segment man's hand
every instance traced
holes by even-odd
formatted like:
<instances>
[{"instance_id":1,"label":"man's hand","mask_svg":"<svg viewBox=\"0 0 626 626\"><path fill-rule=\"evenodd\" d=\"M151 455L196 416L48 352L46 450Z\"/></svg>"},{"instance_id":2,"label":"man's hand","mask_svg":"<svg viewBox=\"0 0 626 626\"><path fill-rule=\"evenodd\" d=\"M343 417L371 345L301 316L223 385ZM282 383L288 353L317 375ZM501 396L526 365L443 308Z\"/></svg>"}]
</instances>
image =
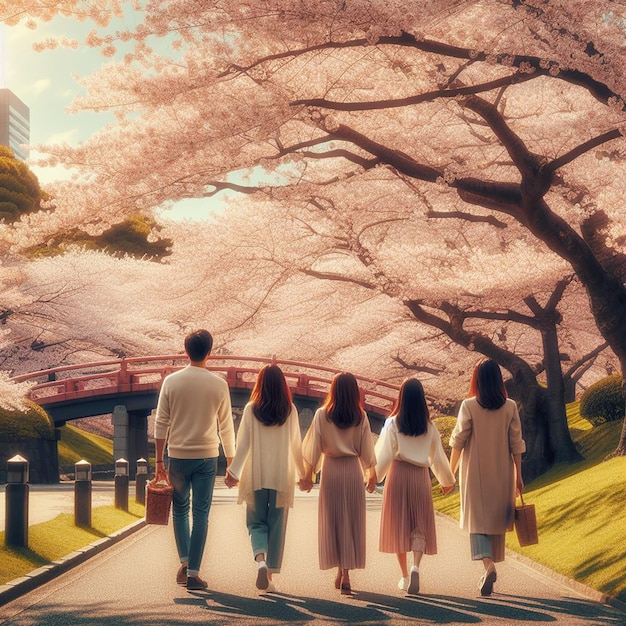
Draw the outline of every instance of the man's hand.
<instances>
[{"instance_id":1,"label":"man's hand","mask_svg":"<svg viewBox=\"0 0 626 626\"><path fill-rule=\"evenodd\" d=\"M157 461L155 465L155 473L154 482L165 482L169 483L169 479L168 474L165 468L163 461Z\"/></svg>"},{"instance_id":2,"label":"man's hand","mask_svg":"<svg viewBox=\"0 0 626 626\"><path fill-rule=\"evenodd\" d=\"M441 490L444 495L446 495L450 493L454 490L455 486L453 483L452 485L446 486L441 486Z\"/></svg>"}]
</instances>

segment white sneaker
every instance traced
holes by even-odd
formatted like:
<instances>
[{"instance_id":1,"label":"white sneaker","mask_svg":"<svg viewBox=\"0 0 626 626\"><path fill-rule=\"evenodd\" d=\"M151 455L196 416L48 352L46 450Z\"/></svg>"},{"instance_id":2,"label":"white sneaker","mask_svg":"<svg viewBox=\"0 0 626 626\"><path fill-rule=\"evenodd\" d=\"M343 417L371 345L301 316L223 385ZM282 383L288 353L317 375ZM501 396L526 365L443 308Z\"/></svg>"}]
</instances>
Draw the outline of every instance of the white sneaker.
<instances>
[{"instance_id":1,"label":"white sneaker","mask_svg":"<svg viewBox=\"0 0 626 626\"><path fill-rule=\"evenodd\" d=\"M407 593L413 595L417 595L419 592L419 571L416 566L412 566L410 572L410 581L407 589Z\"/></svg>"},{"instance_id":2,"label":"white sneaker","mask_svg":"<svg viewBox=\"0 0 626 626\"><path fill-rule=\"evenodd\" d=\"M406 591L408 587L409 583L409 577L404 577L399 580L398 585L397 585L400 590Z\"/></svg>"},{"instance_id":3,"label":"white sneaker","mask_svg":"<svg viewBox=\"0 0 626 626\"><path fill-rule=\"evenodd\" d=\"M259 562L257 575L256 584L257 589L265 591L267 590L270 584L267 565L264 561Z\"/></svg>"}]
</instances>

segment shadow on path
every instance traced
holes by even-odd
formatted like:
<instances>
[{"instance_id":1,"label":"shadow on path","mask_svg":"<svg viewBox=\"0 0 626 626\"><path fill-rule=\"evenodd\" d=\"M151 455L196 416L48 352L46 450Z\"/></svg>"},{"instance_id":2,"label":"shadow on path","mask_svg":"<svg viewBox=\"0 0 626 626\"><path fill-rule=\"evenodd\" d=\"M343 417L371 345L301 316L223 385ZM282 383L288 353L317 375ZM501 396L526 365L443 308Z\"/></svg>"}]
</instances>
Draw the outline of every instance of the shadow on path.
<instances>
[{"instance_id":1,"label":"shadow on path","mask_svg":"<svg viewBox=\"0 0 626 626\"><path fill-rule=\"evenodd\" d=\"M247 597L216 591L200 591L173 598L173 606L155 608L148 605L138 606L132 611L111 603L93 603L86 612L85 606L67 607L48 602L38 604L35 610L23 615L17 614L0 623L15 626L129 626L188 626L193 623L207 626L233 624L307 623L317 621L333 624L357 623L363 626L415 619L421 623L444 624L478 624L483 622L513 624L548 624L555 622L594 626L618 626L626 623L626 615L618 610L582 599L566 598L559 600L498 594L488 598L467 598L438 595L421 595L413 597L401 597L357 591L353 596L330 600L278 593Z\"/></svg>"},{"instance_id":2,"label":"shadow on path","mask_svg":"<svg viewBox=\"0 0 626 626\"><path fill-rule=\"evenodd\" d=\"M495 595L488 599L433 595L406 596L402 597L358 591L351 597L336 601L278 593L264 595L257 598L249 598L220 592L208 591L195 594L189 597L174 600L179 604L196 604L215 614L268 619L285 622L300 622L316 619L330 620L336 623L383 623L397 617L408 618L417 618L437 624L474 624L495 618L509 623L543 623L556 622L559 616L577 617L579 622L593 624L621 625L625 623L626 616L617 610L582 599L568 598L561 600L508 596L504 594Z\"/></svg>"}]
</instances>

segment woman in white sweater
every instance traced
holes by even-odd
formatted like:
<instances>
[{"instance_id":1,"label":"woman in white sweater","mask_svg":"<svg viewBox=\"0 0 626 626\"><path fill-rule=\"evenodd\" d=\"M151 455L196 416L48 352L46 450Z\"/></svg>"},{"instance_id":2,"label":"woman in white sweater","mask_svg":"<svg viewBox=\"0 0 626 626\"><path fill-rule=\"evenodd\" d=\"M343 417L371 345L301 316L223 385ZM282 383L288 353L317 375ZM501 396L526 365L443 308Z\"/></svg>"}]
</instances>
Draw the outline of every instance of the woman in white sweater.
<instances>
[{"instance_id":1,"label":"woman in white sweater","mask_svg":"<svg viewBox=\"0 0 626 626\"><path fill-rule=\"evenodd\" d=\"M271 574L280 572L282 562L288 509L293 505L296 470L302 483L305 473L302 452L301 436L297 410L292 401L291 393L281 369L274 364L260 369L249 403L245 406L237 436L236 453L226 473L226 484L229 488L239 484L238 503L246 502L246 521L257 566L256 588L266 592L275 590Z\"/></svg>"},{"instance_id":2,"label":"woman in white sweater","mask_svg":"<svg viewBox=\"0 0 626 626\"><path fill-rule=\"evenodd\" d=\"M375 448L377 462L376 473L379 481L386 477L382 507L379 550L383 552L396 554L402 573L398 587L412 595L419 593L419 565L423 554L436 554L437 550L434 511L431 489L430 467L441 485L444 493L449 493L454 487L455 479L442 446L440 434L430 419L422 384L412 377L402 384L399 395L390 417L386 420ZM413 565L408 574L407 553L413 551Z\"/></svg>"}]
</instances>

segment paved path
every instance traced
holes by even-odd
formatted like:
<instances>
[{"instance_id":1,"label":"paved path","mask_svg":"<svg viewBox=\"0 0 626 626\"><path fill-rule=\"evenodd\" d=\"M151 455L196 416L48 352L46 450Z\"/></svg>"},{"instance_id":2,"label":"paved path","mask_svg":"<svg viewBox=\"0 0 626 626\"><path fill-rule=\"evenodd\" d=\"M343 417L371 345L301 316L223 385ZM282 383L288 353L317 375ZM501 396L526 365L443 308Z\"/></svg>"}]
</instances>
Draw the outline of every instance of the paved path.
<instances>
[{"instance_id":1,"label":"paved path","mask_svg":"<svg viewBox=\"0 0 626 626\"><path fill-rule=\"evenodd\" d=\"M327 625L353 623L368 625L424 624L545 625L593 626L626 624L626 613L593 601L511 558L499 566L495 595L481 599L475 586L482 567L469 561L468 537L449 518L437 517L439 555L423 559L421 570L421 596L408 598L395 587L400 574L393 556L381 554L376 550L381 498L377 495L368 496L368 569L353 572L352 583L355 592L352 597L341 597L333 586L334 571L320 572L317 562L317 496L315 492L298 497L290 515L283 573L276 577L278 593L259 595L254 586L255 572L245 526L243 506L236 505L233 492L218 488L211 516L208 543L202 573L210 581L207 592L189 592L174 583L177 561L171 528L149 526L59 578L0 608L0 623L15 626L119 626L181 626L189 624L217 625L316 624Z\"/></svg>"}]
</instances>

